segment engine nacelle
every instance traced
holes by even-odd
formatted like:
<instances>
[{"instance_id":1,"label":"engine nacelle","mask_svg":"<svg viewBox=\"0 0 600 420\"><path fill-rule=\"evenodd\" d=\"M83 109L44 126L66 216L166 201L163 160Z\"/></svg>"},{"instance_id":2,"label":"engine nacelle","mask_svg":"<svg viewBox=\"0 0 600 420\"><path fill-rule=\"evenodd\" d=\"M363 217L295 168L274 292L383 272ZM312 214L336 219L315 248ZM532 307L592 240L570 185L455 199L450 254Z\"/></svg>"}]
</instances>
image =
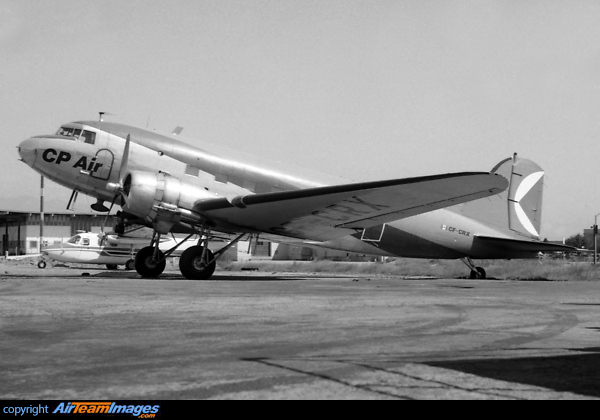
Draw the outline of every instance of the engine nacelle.
<instances>
[{"instance_id":1,"label":"engine nacelle","mask_svg":"<svg viewBox=\"0 0 600 420\"><path fill-rule=\"evenodd\" d=\"M155 173L143 171L132 171L126 176L123 187L123 192L126 198L122 209L151 223L156 222L157 229L162 233L167 233L173 224L182 221L188 223L196 224L201 222L200 215L191 211L197 200L218 198L218 196L207 191L204 187L183 181L163 172Z\"/></svg>"}]
</instances>

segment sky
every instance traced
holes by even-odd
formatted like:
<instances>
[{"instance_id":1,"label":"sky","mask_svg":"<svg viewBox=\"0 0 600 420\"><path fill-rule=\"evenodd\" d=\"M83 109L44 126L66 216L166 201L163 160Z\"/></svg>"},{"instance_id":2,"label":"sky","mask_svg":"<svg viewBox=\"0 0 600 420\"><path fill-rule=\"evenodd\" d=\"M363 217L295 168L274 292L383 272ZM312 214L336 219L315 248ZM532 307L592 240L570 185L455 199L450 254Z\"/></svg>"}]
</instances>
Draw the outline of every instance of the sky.
<instances>
[{"instance_id":1,"label":"sky","mask_svg":"<svg viewBox=\"0 0 600 420\"><path fill-rule=\"evenodd\" d=\"M167 131L181 125L187 137L354 181L367 181L467 171L487 171L514 153L537 162L546 172L541 235L553 241L576 234L591 226L600 210L600 190L596 185L600 149L600 2L571 0L463 0L53 0L1 0L0 5L0 152L0 209L39 211L40 176L19 160L16 145L29 136L54 133L63 122L97 119L99 110L108 113L104 120ZM49 210L63 211L71 191L47 181L43 192ZM95 200L80 196L75 210L86 211Z\"/></svg>"}]
</instances>

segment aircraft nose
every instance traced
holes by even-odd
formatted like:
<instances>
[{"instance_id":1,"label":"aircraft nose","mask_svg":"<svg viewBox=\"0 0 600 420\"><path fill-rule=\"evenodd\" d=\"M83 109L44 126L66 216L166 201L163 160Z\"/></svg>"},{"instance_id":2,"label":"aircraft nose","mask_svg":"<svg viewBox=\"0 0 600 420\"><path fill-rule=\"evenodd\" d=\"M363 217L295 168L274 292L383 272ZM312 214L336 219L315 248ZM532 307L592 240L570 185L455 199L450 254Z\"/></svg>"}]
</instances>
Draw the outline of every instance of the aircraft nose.
<instances>
[{"instance_id":1,"label":"aircraft nose","mask_svg":"<svg viewBox=\"0 0 600 420\"><path fill-rule=\"evenodd\" d=\"M22 161L31 166L34 164L37 153L38 141L32 138L23 141L17 146L18 152L20 156Z\"/></svg>"}]
</instances>

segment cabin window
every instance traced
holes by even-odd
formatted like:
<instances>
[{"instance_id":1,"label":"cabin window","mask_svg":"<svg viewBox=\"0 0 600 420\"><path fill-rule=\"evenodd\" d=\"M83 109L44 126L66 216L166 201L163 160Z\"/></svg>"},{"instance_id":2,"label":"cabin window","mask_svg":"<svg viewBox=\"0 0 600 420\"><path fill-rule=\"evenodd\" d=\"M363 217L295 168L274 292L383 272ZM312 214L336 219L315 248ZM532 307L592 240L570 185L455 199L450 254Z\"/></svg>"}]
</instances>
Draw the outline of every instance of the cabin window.
<instances>
[{"instance_id":1,"label":"cabin window","mask_svg":"<svg viewBox=\"0 0 600 420\"><path fill-rule=\"evenodd\" d=\"M225 174L217 173L215 176L215 181L220 183L224 183L224 184L228 183L228 176Z\"/></svg>"},{"instance_id":2,"label":"cabin window","mask_svg":"<svg viewBox=\"0 0 600 420\"><path fill-rule=\"evenodd\" d=\"M256 183L252 181L248 180L245 179L243 182L243 188L253 192L256 190Z\"/></svg>"},{"instance_id":3,"label":"cabin window","mask_svg":"<svg viewBox=\"0 0 600 420\"><path fill-rule=\"evenodd\" d=\"M190 165L186 165L185 174L188 175L196 177L200 176L199 175L199 169Z\"/></svg>"},{"instance_id":4,"label":"cabin window","mask_svg":"<svg viewBox=\"0 0 600 420\"><path fill-rule=\"evenodd\" d=\"M87 246L91 245L90 244L90 242L89 238L83 238L82 245Z\"/></svg>"},{"instance_id":5,"label":"cabin window","mask_svg":"<svg viewBox=\"0 0 600 420\"><path fill-rule=\"evenodd\" d=\"M95 142L96 133L85 130L83 130L81 137L85 143L92 144L96 143Z\"/></svg>"},{"instance_id":6,"label":"cabin window","mask_svg":"<svg viewBox=\"0 0 600 420\"><path fill-rule=\"evenodd\" d=\"M236 185L242 187L243 187L244 179L240 176L232 176L231 174L228 178L228 182L234 185Z\"/></svg>"}]
</instances>

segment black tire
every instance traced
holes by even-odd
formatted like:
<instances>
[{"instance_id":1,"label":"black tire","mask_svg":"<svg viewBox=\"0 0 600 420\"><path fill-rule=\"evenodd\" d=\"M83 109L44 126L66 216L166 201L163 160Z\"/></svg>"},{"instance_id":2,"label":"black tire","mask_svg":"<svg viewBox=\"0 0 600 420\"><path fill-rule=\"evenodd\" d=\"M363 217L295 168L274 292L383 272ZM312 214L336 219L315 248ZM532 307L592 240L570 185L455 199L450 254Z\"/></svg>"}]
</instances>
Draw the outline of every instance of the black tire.
<instances>
[{"instance_id":1,"label":"black tire","mask_svg":"<svg viewBox=\"0 0 600 420\"><path fill-rule=\"evenodd\" d=\"M119 267L117 265L113 264L107 264L106 266L108 270L115 270Z\"/></svg>"},{"instance_id":2,"label":"black tire","mask_svg":"<svg viewBox=\"0 0 600 420\"><path fill-rule=\"evenodd\" d=\"M125 264L125 269L130 271L135 269L135 263L134 259L129 259Z\"/></svg>"},{"instance_id":3,"label":"black tire","mask_svg":"<svg viewBox=\"0 0 600 420\"><path fill-rule=\"evenodd\" d=\"M188 280L207 280L212 276L216 268L216 261L209 265L206 265L206 261L201 261L202 254L203 250L203 246L194 246L185 250L182 254L179 260L179 265L180 271ZM208 261L211 261L214 257L213 253L208 249L206 257Z\"/></svg>"},{"instance_id":4,"label":"black tire","mask_svg":"<svg viewBox=\"0 0 600 420\"><path fill-rule=\"evenodd\" d=\"M46 264L47 265L45 261L39 261L37 265L38 267L38 268L42 269L46 268Z\"/></svg>"},{"instance_id":5,"label":"black tire","mask_svg":"<svg viewBox=\"0 0 600 420\"><path fill-rule=\"evenodd\" d=\"M114 232L119 235L124 234L125 230L125 223L122 222L118 222L113 229Z\"/></svg>"},{"instance_id":6,"label":"black tire","mask_svg":"<svg viewBox=\"0 0 600 420\"><path fill-rule=\"evenodd\" d=\"M142 277L149 278L154 278L160 276L166 267L166 260L164 259L164 255L159 249L159 255L160 263L156 263L153 258L154 254L154 247L150 246L143 248L136 254L134 262L135 269Z\"/></svg>"},{"instance_id":7,"label":"black tire","mask_svg":"<svg viewBox=\"0 0 600 420\"><path fill-rule=\"evenodd\" d=\"M476 270L472 270L470 273L470 278L473 279L486 279L486 271L481 267L476 267Z\"/></svg>"}]
</instances>

